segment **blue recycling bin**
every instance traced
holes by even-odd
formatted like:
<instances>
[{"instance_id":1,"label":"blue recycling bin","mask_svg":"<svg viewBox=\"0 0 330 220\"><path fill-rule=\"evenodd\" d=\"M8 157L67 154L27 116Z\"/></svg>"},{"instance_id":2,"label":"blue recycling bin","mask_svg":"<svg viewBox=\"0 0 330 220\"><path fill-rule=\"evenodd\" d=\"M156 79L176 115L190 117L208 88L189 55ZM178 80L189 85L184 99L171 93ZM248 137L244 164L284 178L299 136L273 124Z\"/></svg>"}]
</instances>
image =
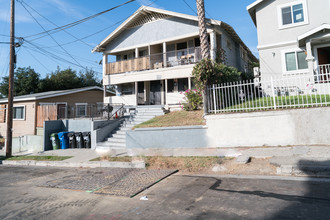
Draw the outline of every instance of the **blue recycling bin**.
<instances>
[{"instance_id":1,"label":"blue recycling bin","mask_svg":"<svg viewBox=\"0 0 330 220\"><path fill-rule=\"evenodd\" d=\"M63 149L68 149L69 147L69 141L68 134L71 132L59 132L58 135L58 137L60 141L60 148Z\"/></svg>"}]
</instances>

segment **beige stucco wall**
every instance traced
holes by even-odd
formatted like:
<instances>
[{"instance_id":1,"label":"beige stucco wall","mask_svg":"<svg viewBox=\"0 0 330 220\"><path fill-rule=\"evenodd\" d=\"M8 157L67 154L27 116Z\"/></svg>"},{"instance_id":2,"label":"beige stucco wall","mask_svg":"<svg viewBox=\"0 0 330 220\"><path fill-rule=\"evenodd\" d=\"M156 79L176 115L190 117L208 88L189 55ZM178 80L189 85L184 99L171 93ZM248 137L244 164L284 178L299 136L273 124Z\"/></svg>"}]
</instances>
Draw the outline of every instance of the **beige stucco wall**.
<instances>
[{"instance_id":1,"label":"beige stucco wall","mask_svg":"<svg viewBox=\"0 0 330 220\"><path fill-rule=\"evenodd\" d=\"M25 118L22 120L13 120L13 137L16 137L26 135L33 135L35 134L36 116L36 104L33 100L29 102L15 102L13 107L18 106L25 106ZM0 135L4 137L6 137L7 131L7 122L3 123L0 123ZM7 115L6 117L6 122L7 120Z\"/></svg>"}]
</instances>

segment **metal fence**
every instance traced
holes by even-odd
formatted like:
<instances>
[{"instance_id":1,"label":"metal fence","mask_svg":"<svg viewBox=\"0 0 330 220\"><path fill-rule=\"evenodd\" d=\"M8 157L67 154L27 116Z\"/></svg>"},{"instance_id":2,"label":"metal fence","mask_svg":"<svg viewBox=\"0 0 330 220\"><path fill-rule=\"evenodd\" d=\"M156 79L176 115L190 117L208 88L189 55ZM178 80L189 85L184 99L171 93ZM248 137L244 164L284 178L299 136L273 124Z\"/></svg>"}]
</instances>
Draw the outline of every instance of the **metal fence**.
<instances>
[{"instance_id":1,"label":"metal fence","mask_svg":"<svg viewBox=\"0 0 330 220\"><path fill-rule=\"evenodd\" d=\"M208 107L208 113L214 113L237 112L242 112L259 111L273 109L281 109L296 108L313 107L330 106L330 77L329 73L322 73L315 76L306 75L284 76L281 78L274 78L262 79L262 82L257 78L254 80L233 82L214 85L207 87Z\"/></svg>"}]
</instances>

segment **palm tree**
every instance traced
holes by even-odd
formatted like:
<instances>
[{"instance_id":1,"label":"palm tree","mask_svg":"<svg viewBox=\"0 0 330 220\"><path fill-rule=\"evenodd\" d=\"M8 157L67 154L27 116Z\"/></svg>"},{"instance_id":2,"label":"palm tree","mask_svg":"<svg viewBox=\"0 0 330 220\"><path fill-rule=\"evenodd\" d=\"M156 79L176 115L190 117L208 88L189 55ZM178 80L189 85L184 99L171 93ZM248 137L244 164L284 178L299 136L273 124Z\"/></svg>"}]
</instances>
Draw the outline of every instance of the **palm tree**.
<instances>
[{"instance_id":1,"label":"palm tree","mask_svg":"<svg viewBox=\"0 0 330 220\"><path fill-rule=\"evenodd\" d=\"M210 58L210 49L209 45L207 32L206 28L205 13L204 0L196 0L197 9L199 26L199 31L201 46L202 58L205 59Z\"/></svg>"},{"instance_id":2,"label":"palm tree","mask_svg":"<svg viewBox=\"0 0 330 220\"><path fill-rule=\"evenodd\" d=\"M209 59L210 57L210 49L209 45L207 32L206 28L205 13L204 0L196 0L197 10L199 27L199 31L201 46L202 58L205 59ZM207 92L206 88L204 88L203 95L203 103L204 115L208 114L207 113Z\"/></svg>"}]
</instances>

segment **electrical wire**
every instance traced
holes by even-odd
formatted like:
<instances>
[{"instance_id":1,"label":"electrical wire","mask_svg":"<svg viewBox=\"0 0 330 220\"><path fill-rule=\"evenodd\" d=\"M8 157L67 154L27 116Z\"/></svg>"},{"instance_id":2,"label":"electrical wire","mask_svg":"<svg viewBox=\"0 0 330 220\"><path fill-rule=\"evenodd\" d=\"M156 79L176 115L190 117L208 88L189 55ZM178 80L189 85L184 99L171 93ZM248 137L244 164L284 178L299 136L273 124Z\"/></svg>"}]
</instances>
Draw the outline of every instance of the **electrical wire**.
<instances>
[{"instance_id":1,"label":"electrical wire","mask_svg":"<svg viewBox=\"0 0 330 220\"><path fill-rule=\"evenodd\" d=\"M61 31L65 29L73 27L87 21L99 16L106 13L118 8L127 4L134 2L136 0L130 0L126 2L111 8L93 15L77 21L52 29L48 30L46 30L43 32L27 36L23 37L26 38L28 38L40 35L44 35L48 33L54 33L58 31ZM22 4L20 0L19 2Z\"/></svg>"},{"instance_id":2,"label":"electrical wire","mask_svg":"<svg viewBox=\"0 0 330 220\"><path fill-rule=\"evenodd\" d=\"M83 68L84 68L69 52L57 42L57 41L48 31L47 33L60 48L61 46L61 49L67 53L78 65L79 66ZM19 1L24 9L26 10L39 26L45 31L47 30L40 24L40 23L32 14L24 5L22 2L23 1Z\"/></svg>"},{"instance_id":3,"label":"electrical wire","mask_svg":"<svg viewBox=\"0 0 330 220\"><path fill-rule=\"evenodd\" d=\"M24 1L23 0L21 1L23 5L24 4L36 13L41 17L48 21L50 23L57 27L59 27L59 26L44 16L29 5ZM78 39L77 37L65 30L62 30L66 33L77 40L86 45L89 47L94 47L89 44L85 42L82 39ZM61 46L63 46L62 44Z\"/></svg>"}]
</instances>

